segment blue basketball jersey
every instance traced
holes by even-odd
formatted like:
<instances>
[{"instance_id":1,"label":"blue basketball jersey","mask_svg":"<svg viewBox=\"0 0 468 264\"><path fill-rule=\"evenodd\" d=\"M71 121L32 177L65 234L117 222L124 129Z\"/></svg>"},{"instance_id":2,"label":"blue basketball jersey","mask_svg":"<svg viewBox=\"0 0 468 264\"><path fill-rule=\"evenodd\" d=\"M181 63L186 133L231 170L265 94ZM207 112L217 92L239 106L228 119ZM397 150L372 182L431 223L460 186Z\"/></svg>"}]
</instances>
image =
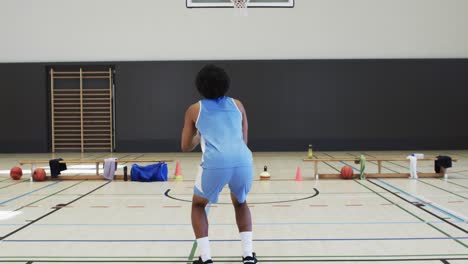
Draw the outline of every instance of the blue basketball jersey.
<instances>
[{"instance_id":1,"label":"blue basketball jersey","mask_svg":"<svg viewBox=\"0 0 468 264\"><path fill-rule=\"evenodd\" d=\"M200 102L200 109L198 118L196 122L196 127L200 134L200 143L203 153L201 166L206 169L223 168L229 168L245 166L251 166L253 161L251 152L243 140L242 125L242 115L233 98L224 96L216 99L202 99Z\"/></svg>"}]
</instances>

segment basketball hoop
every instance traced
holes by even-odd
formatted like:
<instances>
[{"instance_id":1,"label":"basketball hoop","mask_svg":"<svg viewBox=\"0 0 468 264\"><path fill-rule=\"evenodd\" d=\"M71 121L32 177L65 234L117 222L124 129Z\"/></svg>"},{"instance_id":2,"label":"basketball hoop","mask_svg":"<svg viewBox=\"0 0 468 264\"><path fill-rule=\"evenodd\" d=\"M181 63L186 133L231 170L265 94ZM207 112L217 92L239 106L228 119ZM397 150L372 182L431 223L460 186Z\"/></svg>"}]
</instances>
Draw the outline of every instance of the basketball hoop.
<instances>
[{"instance_id":1,"label":"basketball hoop","mask_svg":"<svg viewBox=\"0 0 468 264\"><path fill-rule=\"evenodd\" d=\"M236 14L237 14L241 16L248 16L248 2L251 0L231 0L231 1L233 4L234 10L235 8Z\"/></svg>"}]
</instances>

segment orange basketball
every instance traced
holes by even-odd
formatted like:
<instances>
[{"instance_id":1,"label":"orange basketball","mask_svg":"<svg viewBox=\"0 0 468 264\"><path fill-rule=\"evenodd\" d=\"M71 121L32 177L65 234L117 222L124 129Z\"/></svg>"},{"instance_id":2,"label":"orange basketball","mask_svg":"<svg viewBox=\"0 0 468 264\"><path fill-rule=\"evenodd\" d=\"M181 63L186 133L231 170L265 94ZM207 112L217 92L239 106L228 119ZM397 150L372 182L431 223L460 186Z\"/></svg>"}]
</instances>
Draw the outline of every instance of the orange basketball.
<instances>
[{"instance_id":1,"label":"orange basketball","mask_svg":"<svg viewBox=\"0 0 468 264\"><path fill-rule=\"evenodd\" d=\"M13 167L10 171L10 177L14 180L20 180L22 176L23 172L22 174L22 169L19 167Z\"/></svg>"},{"instance_id":2,"label":"orange basketball","mask_svg":"<svg viewBox=\"0 0 468 264\"><path fill-rule=\"evenodd\" d=\"M341 170L341 178L346 179L352 179L353 177L353 169L349 166L343 166Z\"/></svg>"},{"instance_id":3,"label":"orange basketball","mask_svg":"<svg viewBox=\"0 0 468 264\"><path fill-rule=\"evenodd\" d=\"M45 181L46 179L46 174L45 170L41 168L38 168L34 170L34 172L33 177L34 181Z\"/></svg>"}]
</instances>

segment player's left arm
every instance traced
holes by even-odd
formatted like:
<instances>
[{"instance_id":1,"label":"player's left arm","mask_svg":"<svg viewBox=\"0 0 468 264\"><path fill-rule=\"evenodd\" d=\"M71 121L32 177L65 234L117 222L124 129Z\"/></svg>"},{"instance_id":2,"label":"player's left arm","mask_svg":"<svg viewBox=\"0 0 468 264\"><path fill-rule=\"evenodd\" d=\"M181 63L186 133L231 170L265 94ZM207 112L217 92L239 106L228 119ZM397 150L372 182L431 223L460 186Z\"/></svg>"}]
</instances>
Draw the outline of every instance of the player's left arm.
<instances>
[{"instance_id":1,"label":"player's left arm","mask_svg":"<svg viewBox=\"0 0 468 264\"><path fill-rule=\"evenodd\" d=\"M239 100L235 99L235 102L238 108L242 114L242 125L243 139L246 145L248 142L248 122L247 115L245 109L243 105Z\"/></svg>"}]
</instances>

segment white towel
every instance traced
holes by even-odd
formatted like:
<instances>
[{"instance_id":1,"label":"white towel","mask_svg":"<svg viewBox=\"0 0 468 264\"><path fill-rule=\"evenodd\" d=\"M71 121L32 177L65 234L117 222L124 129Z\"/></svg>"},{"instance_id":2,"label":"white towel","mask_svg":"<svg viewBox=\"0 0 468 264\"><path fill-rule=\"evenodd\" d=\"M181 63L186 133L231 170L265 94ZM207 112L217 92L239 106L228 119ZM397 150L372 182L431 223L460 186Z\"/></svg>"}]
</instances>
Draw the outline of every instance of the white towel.
<instances>
[{"instance_id":1,"label":"white towel","mask_svg":"<svg viewBox=\"0 0 468 264\"><path fill-rule=\"evenodd\" d=\"M108 158L104 160L104 178L108 180L114 180L115 173L117 166L117 158Z\"/></svg>"},{"instance_id":2,"label":"white towel","mask_svg":"<svg viewBox=\"0 0 468 264\"><path fill-rule=\"evenodd\" d=\"M417 170L417 157L413 155L411 155L406 158L410 160L410 178L413 179L418 179Z\"/></svg>"}]
</instances>

